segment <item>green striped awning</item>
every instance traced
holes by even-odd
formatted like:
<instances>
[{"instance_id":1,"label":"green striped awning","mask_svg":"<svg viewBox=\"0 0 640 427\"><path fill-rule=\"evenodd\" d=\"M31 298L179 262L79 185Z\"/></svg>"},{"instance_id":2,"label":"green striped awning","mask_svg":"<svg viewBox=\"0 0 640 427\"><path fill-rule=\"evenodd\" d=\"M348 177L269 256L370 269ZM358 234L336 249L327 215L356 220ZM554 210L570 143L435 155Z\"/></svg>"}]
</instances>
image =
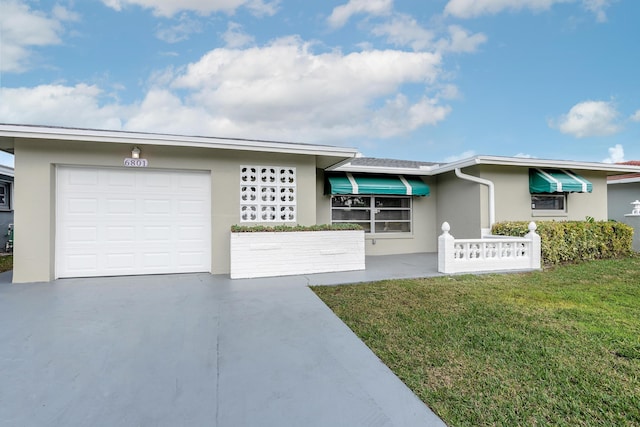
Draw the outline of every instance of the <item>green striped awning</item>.
<instances>
[{"instance_id":1,"label":"green striped awning","mask_svg":"<svg viewBox=\"0 0 640 427\"><path fill-rule=\"evenodd\" d=\"M332 175L327 178L330 189L327 193L334 194L372 194L391 195L403 195L426 196L430 194L430 187L419 178L405 177L401 175L390 175L386 176L372 175L355 175L347 172L346 174Z\"/></svg>"},{"instance_id":2,"label":"green striped awning","mask_svg":"<svg viewBox=\"0 0 640 427\"><path fill-rule=\"evenodd\" d=\"M572 192L592 192L592 183L576 174L568 170L552 169L529 169L529 175L530 193L549 193Z\"/></svg>"}]
</instances>

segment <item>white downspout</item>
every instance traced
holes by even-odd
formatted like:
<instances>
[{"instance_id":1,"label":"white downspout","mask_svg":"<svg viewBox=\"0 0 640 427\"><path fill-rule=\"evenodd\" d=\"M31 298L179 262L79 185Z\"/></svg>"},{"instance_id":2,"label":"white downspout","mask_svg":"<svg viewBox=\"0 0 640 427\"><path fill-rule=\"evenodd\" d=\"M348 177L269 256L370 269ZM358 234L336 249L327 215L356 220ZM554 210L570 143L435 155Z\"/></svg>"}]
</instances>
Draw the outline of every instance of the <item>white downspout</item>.
<instances>
[{"instance_id":1,"label":"white downspout","mask_svg":"<svg viewBox=\"0 0 640 427\"><path fill-rule=\"evenodd\" d=\"M463 173L460 168L455 168L455 172L456 176L464 180L470 181L484 185L488 186L489 210L489 229L481 229L481 234L482 236L491 234L491 229L495 222L495 195L494 184L492 181Z\"/></svg>"}]
</instances>

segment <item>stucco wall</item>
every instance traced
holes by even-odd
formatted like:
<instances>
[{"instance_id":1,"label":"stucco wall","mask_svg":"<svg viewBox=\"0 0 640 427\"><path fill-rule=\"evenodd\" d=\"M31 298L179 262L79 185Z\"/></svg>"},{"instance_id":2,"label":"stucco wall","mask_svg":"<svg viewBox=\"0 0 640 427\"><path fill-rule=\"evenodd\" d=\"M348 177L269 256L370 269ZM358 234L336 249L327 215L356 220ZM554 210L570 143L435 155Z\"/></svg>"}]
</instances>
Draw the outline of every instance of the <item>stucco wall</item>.
<instances>
[{"instance_id":1,"label":"stucco wall","mask_svg":"<svg viewBox=\"0 0 640 427\"><path fill-rule=\"evenodd\" d=\"M457 238L481 238L481 227L488 227L488 220L483 218L487 215L482 211L487 209L481 200L484 194L481 185L458 178L452 171L437 176L438 193L437 198L437 213L436 232L438 236L442 233L441 226L443 222L448 222L451 227L451 234ZM472 175L478 176L477 167L467 168L462 172Z\"/></svg>"},{"instance_id":2,"label":"stucco wall","mask_svg":"<svg viewBox=\"0 0 640 427\"><path fill-rule=\"evenodd\" d=\"M430 186L430 195L426 197L412 197L412 233L365 234L365 255L384 255L429 252L437 252L437 234L435 234L436 206L437 190L434 178L420 178ZM324 195L324 179L320 170L318 181L316 206L317 210L316 216L318 223L331 223L331 195Z\"/></svg>"},{"instance_id":3,"label":"stucco wall","mask_svg":"<svg viewBox=\"0 0 640 427\"><path fill-rule=\"evenodd\" d=\"M608 219L619 221L623 221L625 217L625 214L630 214L633 208L630 203L640 199L640 182L635 183L613 184L608 184Z\"/></svg>"},{"instance_id":4,"label":"stucco wall","mask_svg":"<svg viewBox=\"0 0 640 427\"><path fill-rule=\"evenodd\" d=\"M131 155L132 146L124 144L94 143L66 141L18 140L15 146L15 226L17 238L14 251L14 282L49 281L55 277L55 165L73 165L122 167L123 159ZM212 274L229 273L229 252L230 226L239 223L240 165L253 165L292 166L297 168L297 224L311 225L316 223L316 211L315 207L316 191L315 157L309 156L225 150L138 145L142 152L141 156L149 161L149 168L211 171L212 251Z\"/></svg>"},{"instance_id":5,"label":"stucco wall","mask_svg":"<svg viewBox=\"0 0 640 427\"><path fill-rule=\"evenodd\" d=\"M592 217L596 220L607 220L607 196L606 173L594 171L574 171L593 184L593 191L589 193L568 193L567 198L567 213L562 215L544 215L531 209L531 196L529 190L529 168L525 167L495 166L481 165L479 177L494 181L495 188L496 222L504 221L583 220L588 216Z\"/></svg>"}]
</instances>

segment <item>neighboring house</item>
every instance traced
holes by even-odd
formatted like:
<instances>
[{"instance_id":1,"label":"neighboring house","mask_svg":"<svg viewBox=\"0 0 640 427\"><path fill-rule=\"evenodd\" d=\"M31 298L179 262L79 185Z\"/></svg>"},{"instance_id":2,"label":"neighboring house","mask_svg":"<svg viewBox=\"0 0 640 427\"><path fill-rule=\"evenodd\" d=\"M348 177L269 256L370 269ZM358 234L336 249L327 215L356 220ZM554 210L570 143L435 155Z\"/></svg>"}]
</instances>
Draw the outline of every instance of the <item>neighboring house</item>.
<instances>
[{"instance_id":1,"label":"neighboring house","mask_svg":"<svg viewBox=\"0 0 640 427\"><path fill-rule=\"evenodd\" d=\"M13 211L13 195L14 169L6 166L0 165L0 251L12 250L11 249L10 245L7 245L9 238L9 227L13 225L14 212Z\"/></svg>"},{"instance_id":2,"label":"neighboring house","mask_svg":"<svg viewBox=\"0 0 640 427\"><path fill-rule=\"evenodd\" d=\"M631 173L623 175L611 176L608 179L608 218L616 221L623 222L626 214L631 214L633 207L631 203L640 199L640 173ZM628 161L630 162L619 163L623 165L640 166L640 161Z\"/></svg>"},{"instance_id":3,"label":"neighboring house","mask_svg":"<svg viewBox=\"0 0 640 427\"><path fill-rule=\"evenodd\" d=\"M607 176L616 174L640 172L640 166L481 156L446 164L379 159L358 158L356 149L328 146L241 139L233 139L16 125L0 125L0 149L15 154L15 227L18 238L14 250L14 282L46 281L64 277L76 277L187 272L229 273L230 226L234 224L270 224L309 225L336 222L359 222L365 229L367 255L436 252L441 223L447 220L455 237L480 237L495 221L516 220L607 218Z\"/></svg>"}]
</instances>

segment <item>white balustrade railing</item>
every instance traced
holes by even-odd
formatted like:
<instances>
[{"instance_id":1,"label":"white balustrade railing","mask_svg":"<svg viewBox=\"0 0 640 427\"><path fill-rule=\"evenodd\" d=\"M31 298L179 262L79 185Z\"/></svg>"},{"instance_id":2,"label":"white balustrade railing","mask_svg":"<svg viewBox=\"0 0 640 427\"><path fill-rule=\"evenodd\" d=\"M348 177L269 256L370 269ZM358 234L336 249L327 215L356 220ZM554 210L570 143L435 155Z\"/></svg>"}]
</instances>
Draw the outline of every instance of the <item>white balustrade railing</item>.
<instances>
[{"instance_id":1,"label":"white balustrade railing","mask_svg":"<svg viewBox=\"0 0 640 427\"><path fill-rule=\"evenodd\" d=\"M493 271L541 269L541 252L540 237L535 231L537 227L533 221L529 225L529 233L523 238L504 236L486 236L481 239L456 239L449 232L451 228L446 221L442 226L443 233L438 239L438 272L445 273L480 272Z\"/></svg>"}]
</instances>

